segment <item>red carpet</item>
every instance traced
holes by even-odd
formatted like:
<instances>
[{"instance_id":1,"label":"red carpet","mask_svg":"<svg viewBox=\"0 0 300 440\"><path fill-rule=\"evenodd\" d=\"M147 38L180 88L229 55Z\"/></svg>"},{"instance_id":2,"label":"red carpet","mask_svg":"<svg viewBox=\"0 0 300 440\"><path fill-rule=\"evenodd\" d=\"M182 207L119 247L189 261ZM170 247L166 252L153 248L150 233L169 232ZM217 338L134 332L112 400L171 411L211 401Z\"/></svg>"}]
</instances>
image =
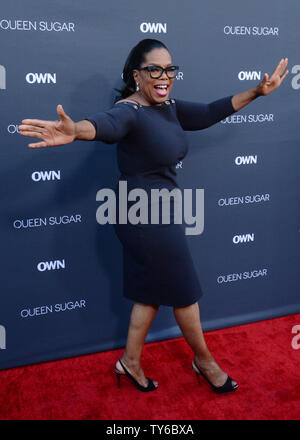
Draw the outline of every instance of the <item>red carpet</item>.
<instances>
[{"instance_id":1,"label":"red carpet","mask_svg":"<svg viewBox=\"0 0 300 440\"><path fill-rule=\"evenodd\" d=\"M130 383L128 378L121 377L121 388L117 389L117 383L113 371L113 366L122 353L123 349L0 371L1 390L0 397L0 420L69 420L74 419L131 420L225 420L300 420L300 350L292 349L292 326L300 324L300 314L297 314L205 333L208 346L220 366L239 382L239 389L227 395L216 395L202 378L200 386L191 368L192 352L183 338L146 344L143 353L142 364L145 374L159 382L159 389L149 393L141 393Z\"/></svg>"}]
</instances>

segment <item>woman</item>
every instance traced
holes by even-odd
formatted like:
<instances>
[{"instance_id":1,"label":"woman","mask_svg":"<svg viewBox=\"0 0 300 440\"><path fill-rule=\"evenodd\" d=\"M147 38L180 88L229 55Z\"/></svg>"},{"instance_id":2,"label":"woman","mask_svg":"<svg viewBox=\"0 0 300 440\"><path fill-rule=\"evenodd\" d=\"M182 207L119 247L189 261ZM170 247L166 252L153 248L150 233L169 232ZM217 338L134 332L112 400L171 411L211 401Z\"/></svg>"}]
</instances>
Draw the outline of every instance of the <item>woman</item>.
<instances>
[{"instance_id":1,"label":"woman","mask_svg":"<svg viewBox=\"0 0 300 440\"><path fill-rule=\"evenodd\" d=\"M149 194L152 188L172 190L177 187L175 166L187 153L187 143L184 131L205 129L244 107L259 96L267 95L277 88L286 76L287 59L282 59L270 78L265 74L263 80L253 89L206 104L170 99L170 95L178 66L173 66L170 52L162 42L152 39L144 39L133 48L127 58L123 72L125 86L121 92L121 97L110 109L75 123L64 111L60 104L57 108L60 121L45 121L26 118L19 127L21 135L41 138L40 142L29 144L30 148L62 145L78 140L98 140L110 144L117 143L118 164L121 172L119 181L126 181L128 189L141 188ZM198 302L203 293L188 249L182 225L174 224L174 214L172 210L170 224L129 224L115 224L115 231L123 246L124 282L124 296L134 301L130 321L125 351L114 367L120 387L120 375L127 375L141 392L157 390L158 382L146 377L141 367L141 353L147 333L160 305L172 306L175 318L187 342L194 352L192 367L198 378L200 374L206 379L214 391L220 393L231 392L238 388L238 383L219 367L206 345L201 326Z\"/></svg>"}]
</instances>

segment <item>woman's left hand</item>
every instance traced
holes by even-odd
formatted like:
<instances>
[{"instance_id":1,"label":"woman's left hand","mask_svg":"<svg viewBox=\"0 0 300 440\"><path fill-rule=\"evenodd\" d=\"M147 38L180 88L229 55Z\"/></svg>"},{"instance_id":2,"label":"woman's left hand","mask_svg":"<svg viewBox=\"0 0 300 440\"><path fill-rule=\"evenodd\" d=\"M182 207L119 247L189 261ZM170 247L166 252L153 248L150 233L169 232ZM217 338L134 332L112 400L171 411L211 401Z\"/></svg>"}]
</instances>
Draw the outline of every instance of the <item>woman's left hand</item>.
<instances>
[{"instance_id":1,"label":"woman's left hand","mask_svg":"<svg viewBox=\"0 0 300 440\"><path fill-rule=\"evenodd\" d=\"M258 95L262 95L264 96L269 94L279 87L284 79L287 75L289 71L287 70L285 71L286 68L288 63L288 58L284 58L286 59L281 59L281 60L275 69L270 78L269 77L267 73L265 73L264 77L260 84L258 84L257 89Z\"/></svg>"}]
</instances>

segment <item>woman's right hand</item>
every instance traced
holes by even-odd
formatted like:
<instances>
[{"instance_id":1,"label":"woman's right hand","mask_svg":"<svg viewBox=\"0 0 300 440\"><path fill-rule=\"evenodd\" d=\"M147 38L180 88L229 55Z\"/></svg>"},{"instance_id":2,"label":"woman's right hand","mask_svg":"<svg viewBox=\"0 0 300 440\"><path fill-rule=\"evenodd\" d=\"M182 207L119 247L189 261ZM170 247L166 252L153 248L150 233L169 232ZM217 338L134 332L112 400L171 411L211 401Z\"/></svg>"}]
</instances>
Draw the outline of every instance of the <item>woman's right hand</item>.
<instances>
[{"instance_id":1,"label":"woman's right hand","mask_svg":"<svg viewBox=\"0 0 300 440\"><path fill-rule=\"evenodd\" d=\"M57 105L57 112L60 119L55 121L42 120L36 119L26 119L22 120L22 125L19 125L19 131L21 135L26 136L39 138L44 141L27 144L31 148L37 148L49 146L55 146L67 144L73 142L76 138L76 128L75 123L64 111L62 105Z\"/></svg>"}]
</instances>

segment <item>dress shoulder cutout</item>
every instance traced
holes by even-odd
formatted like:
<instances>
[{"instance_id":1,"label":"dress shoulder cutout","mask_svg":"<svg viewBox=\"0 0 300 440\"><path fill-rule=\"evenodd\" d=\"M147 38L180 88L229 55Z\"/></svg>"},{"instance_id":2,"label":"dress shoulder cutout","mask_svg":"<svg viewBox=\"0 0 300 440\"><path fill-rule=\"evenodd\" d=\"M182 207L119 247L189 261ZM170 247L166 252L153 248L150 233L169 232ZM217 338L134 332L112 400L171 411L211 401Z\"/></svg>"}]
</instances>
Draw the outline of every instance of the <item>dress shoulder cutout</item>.
<instances>
[{"instance_id":1,"label":"dress shoulder cutout","mask_svg":"<svg viewBox=\"0 0 300 440\"><path fill-rule=\"evenodd\" d=\"M120 103L131 104L132 104L135 109L137 110L139 105L140 106L142 105L140 104L136 101L124 100L120 100L116 102L115 105Z\"/></svg>"}]
</instances>

